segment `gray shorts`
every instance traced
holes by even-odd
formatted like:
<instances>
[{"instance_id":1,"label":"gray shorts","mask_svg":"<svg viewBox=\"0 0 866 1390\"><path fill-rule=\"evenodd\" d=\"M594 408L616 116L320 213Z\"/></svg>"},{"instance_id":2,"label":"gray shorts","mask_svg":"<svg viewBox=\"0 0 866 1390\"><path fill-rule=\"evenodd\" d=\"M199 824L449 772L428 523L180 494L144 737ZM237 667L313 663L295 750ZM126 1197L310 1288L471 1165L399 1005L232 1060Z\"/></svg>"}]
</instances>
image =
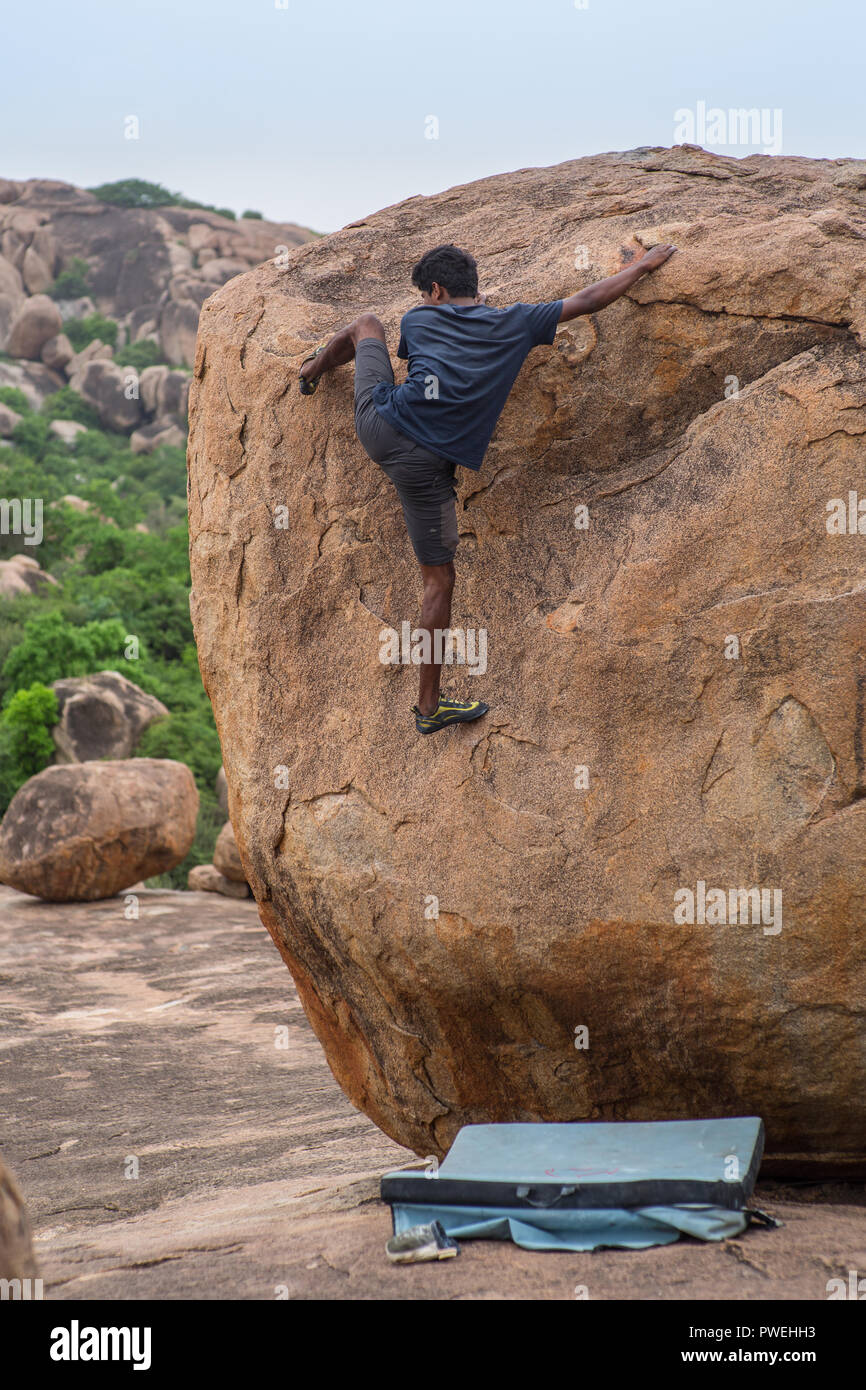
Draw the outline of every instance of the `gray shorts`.
<instances>
[{"instance_id":1,"label":"gray shorts","mask_svg":"<svg viewBox=\"0 0 866 1390\"><path fill-rule=\"evenodd\" d=\"M377 411L372 399L373 390L379 382L393 383L393 372L387 347L378 338L363 338L356 344L354 397L355 424L357 435L368 456L381 467L394 486L400 499L409 536L419 564L432 565L448 563L453 560L458 542L455 478L456 465L428 450L391 426Z\"/></svg>"}]
</instances>

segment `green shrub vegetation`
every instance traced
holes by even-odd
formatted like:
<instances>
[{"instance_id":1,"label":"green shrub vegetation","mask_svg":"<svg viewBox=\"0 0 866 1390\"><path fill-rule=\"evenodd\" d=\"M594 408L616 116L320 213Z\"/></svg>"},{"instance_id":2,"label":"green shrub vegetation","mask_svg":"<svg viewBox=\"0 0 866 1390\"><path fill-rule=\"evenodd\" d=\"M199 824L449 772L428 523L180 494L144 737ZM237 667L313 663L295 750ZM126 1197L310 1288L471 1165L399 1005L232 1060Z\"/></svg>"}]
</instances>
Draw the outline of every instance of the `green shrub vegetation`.
<instances>
[{"instance_id":1,"label":"green shrub vegetation","mask_svg":"<svg viewBox=\"0 0 866 1390\"><path fill-rule=\"evenodd\" d=\"M56 719L55 695L48 687L57 679L114 668L165 704L171 715L151 726L142 739L136 755L176 758L191 767L201 798L195 845L185 862L157 882L183 888L191 866L211 860L215 838L223 820L213 788L221 757L212 711L201 683L190 620L185 450L166 446L149 455L133 455L126 437L98 429L88 405L67 386L47 399L40 411L34 411L20 391L4 386L0 398L23 416L8 447L0 450L0 496L43 499L43 541L38 547L24 547L23 537L0 535L0 560L22 551L34 557L58 582L36 593L0 599L0 815L23 782L47 765L54 753L50 730ZM52 434L48 423L55 418L77 419L88 427L68 446ZM91 505L85 514L61 500L72 493Z\"/></svg>"},{"instance_id":2,"label":"green shrub vegetation","mask_svg":"<svg viewBox=\"0 0 866 1390\"><path fill-rule=\"evenodd\" d=\"M78 257L71 259L68 265L57 276L48 292L55 300L64 299L73 299L86 296L89 292L89 279L90 267L85 259Z\"/></svg>"},{"instance_id":3,"label":"green shrub vegetation","mask_svg":"<svg viewBox=\"0 0 866 1390\"><path fill-rule=\"evenodd\" d=\"M46 766L55 751L50 731L58 716L58 704L56 694L42 683L34 682L30 686L18 688L11 696L0 714L0 810L4 811L18 787Z\"/></svg>"},{"instance_id":4,"label":"green shrub vegetation","mask_svg":"<svg viewBox=\"0 0 866 1390\"><path fill-rule=\"evenodd\" d=\"M4 404L17 412L22 413L30 410L30 404L24 392L15 387L5 386L0 386L0 403Z\"/></svg>"},{"instance_id":5,"label":"green shrub vegetation","mask_svg":"<svg viewBox=\"0 0 866 1390\"><path fill-rule=\"evenodd\" d=\"M236 221L234 210L218 207L186 198L181 194L172 192L160 184L138 179L125 179L104 184L87 190L103 202L130 208L150 208L169 206L210 211Z\"/></svg>"},{"instance_id":6,"label":"green shrub vegetation","mask_svg":"<svg viewBox=\"0 0 866 1390\"><path fill-rule=\"evenodd\" d=\"M117 341L118 327L116 321L109 319L97 311L81 319L69 319L63 322L63 330L76 352L80 351L92 341L98 339L113 348Z\"/></svg>"},{"instance_id":7,"label":"green shrub vegetation","mask_svg":"<svg viewBox=\"0 0 866 1390\"><path fill-rule=\"evenodd\" d=\"M114 360L118 365L131 367L139 372L151 366L160 364L164 361L159 344L152 339L144 338L119 349L114 356Z\"/></svg>"},{"instance_id":8,"label":"green shrub vegetation","mask_svg":"<svg viewBox=\"0 0 866 1390\"><path fill-rule=\"evenodd\" d=\"M99 429L99 419L97 411L76 392L71 387L67 386L47 396L43 402L40 413L49 421L56 420L71 420L85 425L90 429Z\"/></svg>"}]
</instances>

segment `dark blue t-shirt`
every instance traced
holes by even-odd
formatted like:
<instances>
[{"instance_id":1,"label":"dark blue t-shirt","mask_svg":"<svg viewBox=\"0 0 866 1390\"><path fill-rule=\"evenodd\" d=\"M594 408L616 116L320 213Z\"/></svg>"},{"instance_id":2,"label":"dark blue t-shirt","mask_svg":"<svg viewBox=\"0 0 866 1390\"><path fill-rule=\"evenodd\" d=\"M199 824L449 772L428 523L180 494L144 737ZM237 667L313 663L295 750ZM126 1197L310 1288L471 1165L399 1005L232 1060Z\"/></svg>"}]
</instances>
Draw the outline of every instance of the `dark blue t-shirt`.
<instances>
[{"instance_id":1,"label":"dark blue t-shirt","mask_svg":"<svg viewBox=\"0 0 866 1390\"><path fill-rule=\"evenodd\" d=\"M536 345L553 343L562 307L562 299L542 304L517 303L503 309L482 305L417 305L403 316L397 355L409 360L408 377L400 386L380 381L371 397L380 416L406 436L449 461L478 470L503 407L527 354Z\"/></svg>"}]
</instances>

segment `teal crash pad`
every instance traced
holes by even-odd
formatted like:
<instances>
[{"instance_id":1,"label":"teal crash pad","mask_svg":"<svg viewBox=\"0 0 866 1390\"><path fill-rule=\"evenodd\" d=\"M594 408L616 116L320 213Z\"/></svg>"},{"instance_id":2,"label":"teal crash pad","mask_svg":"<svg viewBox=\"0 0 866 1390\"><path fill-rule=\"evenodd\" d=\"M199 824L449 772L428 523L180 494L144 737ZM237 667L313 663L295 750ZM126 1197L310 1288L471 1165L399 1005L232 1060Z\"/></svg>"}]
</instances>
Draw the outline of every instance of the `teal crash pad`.
<instances>
[{"instance_id":1,"label":"teal crash pad","mask_svg":"<svg viewBox=\"0 0 866 1390\"><path fill-rule=\"evenodd\" d=\"M395 1233L438 1219L450 1237L508 1239L527 1249L590 1250L601 1246L635 1248L672 1243L682 1234L705 1240L721 1240L742 1232L750 1221L745 1206L753 1191L763 1150L764 1128L758 1117L697 1121L609 1123L473 1125L461 1128L446 1159L435 1173L403 1170L382 1177L381 1197L392 1206Z\"/></svg>"}]
</instances>

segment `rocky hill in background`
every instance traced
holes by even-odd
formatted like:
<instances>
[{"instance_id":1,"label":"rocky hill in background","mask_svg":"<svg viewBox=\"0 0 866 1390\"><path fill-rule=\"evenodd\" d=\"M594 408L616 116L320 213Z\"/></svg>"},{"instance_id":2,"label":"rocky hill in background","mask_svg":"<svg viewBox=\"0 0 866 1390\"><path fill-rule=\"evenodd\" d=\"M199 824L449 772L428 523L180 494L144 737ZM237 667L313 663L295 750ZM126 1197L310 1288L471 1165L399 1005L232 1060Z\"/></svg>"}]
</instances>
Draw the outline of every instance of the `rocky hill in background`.
<instances>
[{"instance_id":1,"label":"rocky hill in background","mask_svg":"<svg viewBox=\"0 0 866 1390\"><path fill-rule=\"evenodd\" d=\"M178 443L176 431L185 425L186 391L182 381L166 382L168 369L192 366L200 305L225 281L276 255L280 247L296 248L316 235L308 229L248 215L238 220L197 206L123 207L67 183L43 178L17 182L0 178L0 354L0 384L22 389L34 407L68 383L93 405L106 428L130 434L145 426L140 448L151 446L154 438ZM128 366L141 369L160 364L163 370L143 383L141 397L129 393L124 377L111 362L125 350ZM129 347L143 343L147 346L136 354ZM98 334L101 319L112 326Z\"/></svg>"}]
</instances>

